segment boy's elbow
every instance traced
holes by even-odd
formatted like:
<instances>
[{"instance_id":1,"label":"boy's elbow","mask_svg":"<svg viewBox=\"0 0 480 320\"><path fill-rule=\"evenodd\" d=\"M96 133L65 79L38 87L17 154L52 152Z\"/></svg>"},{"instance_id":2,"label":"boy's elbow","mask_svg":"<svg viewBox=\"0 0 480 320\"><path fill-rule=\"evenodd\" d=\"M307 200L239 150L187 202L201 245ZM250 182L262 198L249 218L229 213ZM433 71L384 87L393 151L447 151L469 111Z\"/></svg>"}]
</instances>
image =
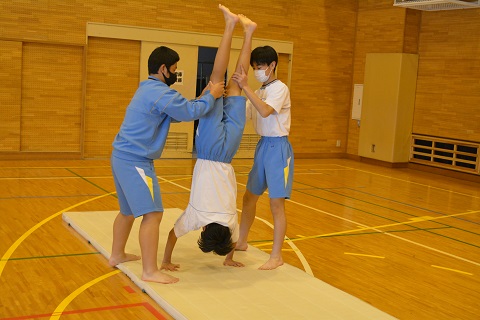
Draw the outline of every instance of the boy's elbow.
<instances>
[{"instance_id":1,"label":"boy's elbow","mask_svg":"<svg viewBox=\"0 0 480 320\"><path fill-rule=\"evenodd\" d=\"M271 115L274 111L274 109L270 107L266 110L264 110L261 114L262 117L265 118L266 118Z\"/></svg>"}]
</instances>

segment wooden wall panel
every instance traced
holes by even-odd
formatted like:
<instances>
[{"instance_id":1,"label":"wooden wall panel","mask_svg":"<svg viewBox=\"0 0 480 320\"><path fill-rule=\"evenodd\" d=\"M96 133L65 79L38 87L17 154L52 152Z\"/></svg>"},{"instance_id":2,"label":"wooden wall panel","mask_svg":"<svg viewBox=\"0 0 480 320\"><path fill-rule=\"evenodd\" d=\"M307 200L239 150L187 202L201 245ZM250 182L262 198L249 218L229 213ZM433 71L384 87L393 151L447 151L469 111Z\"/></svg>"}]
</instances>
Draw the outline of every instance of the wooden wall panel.
<instances>
[{"instance_id":1,"label":"wooden wall panel","mask_svg":"<svg viewBox=\"0 0 480 320\"><path fill-rule=\"evenodd\" d=\"M419 47L420 61L417 88L413 133L463 140L479 142L480 136L480 9L471 9L429 13L423 13Z\"/></svg>"},{"instance_id":2,"label":"wooden wall panel","mask_svg":"<svg viewBox=\"0 0 480 320\"><path fill-rule=\"evenodd\" d=\"M260 2L253 0L238 1L226 0L225 4L234 12L244 13L258 23L255 38L291 41L294 45L294 50L291 75L292 121L291 141L297 154L314 155L332 155L344 152L357 156L359 131L356 121L350 119L353 84L363 82L366 52L399 52L414 53L418 49L420 60L414 127L416 133L445 136L449 138L479 141L479 89L479 43L480 11L475 9L434 12L422 12L394 7L391 0L320 0L313 3L309 0L268 0ZM0 1L0 40L85 45L86 22L96 22L196 32L221 34L223 23L215 4L210 0L192 2L174 0L167 3L150 0L117 1L113 0L68 1L52 0ZM242 28L236 28L234 36L242 36ZM84 148L90 156L97 156L88 150L93 144ZM335 146L337 140L343 141L340 149ZM103 150L104 146L100 144L98 150ZM111 101L117 105L122 101Z\"/></svg>"},{"instance_id":3,"label":"wooden wall panel","mask_svg":"<svg viewBox=\"0 0 480 320\"><path fill-rule=\"evenodd\" d=\"M136 41L119 40L102 38L89 38L87 56L87 78L85 119L84 158L102 158L109 157L112 149L111 144L122 123L126 108L137 88L139 83L140 42Z\"/></svg>"},{"instance_id":4,"label":"wooden wall panel","mask_svg":"<svg viewBox=\"0 0 480 320\"><path fill-rule=\"evenodd\" d=\"M338 149L335 145L336 140L346 140L348 125L347 119L349 108L357 1L345 0L320 0L313 3L309 0L268 0L260 2L253 0L238 1L227 0L222 3L229 7L232 11L245 14L259 24L254 38L290 41L294 43L294 55L292 67L291 95L292 101L292 124L291 139L296 153L313 154L333 154L345 151L344 147ZM82 45L86 43L86 22L95 22L205 33L221 34L223 30L223 19L217 8L217 3L210 0L201 0L193 2L181 0L162 2L154 0L134 0L126 1L108 0L72 1L49 0L0 1L0 39L18 39L18 41L75 44ZM94 157L93 144L85 146L86 155ZM85 132L86 143L94 142L90 132ZM235 31L234 36L242 36L242 30L239 26ZM97 150L103 150L104 145L99 144ZM118 101L111 102L118 106L123 101ZM134 54L130 59L135 60Z\"/></svg>"},{"instance_id":5,"label":"wooden wall panel","mask_svg":"<svg viewBox=\"0 0 480 320\"><path fill-rule=\"evenodd\" d=\"M420 10L407 9L406 11L404 32L403 53L418 54L418 49L421 21L422 14Z\"/></svg>"},{"instance_id":6,"label":"wooden wall panel","mask_svg":"<svg viewBox=\"0 0 480 320\"><path fill-rule=\"evenodd\" d=\"M0 151L20 151L20 121L21 99L21 77L22 55L22 43L13 41L0 41L0 123Z\"/></svg>"},{"instance_id":7,"label":"wooden wall panel","mask_svg":"<svg viewBox=\"0 0 480 320\"><path fill-rule=\"evenodd\" d=\"M23 50L22 88L21 137L21 151L34 152L80 152L81 109L82 104L83 52L83 47L35 43L24 43Z\"/></svg>"},{"instance_id":8,"label":"wooden wall panel","mask_svg":"<svg viewBox=\"0 0 480 320\"><path fill-rule=\"evenodd\" d=\"M354 47L356 12L356 1L322 1L317 5L312 5L312 1L298 1L299 5L292 10L293 18L291 22L294 32L290 39L294 42L292 79L291 86L292 112L292 122L290 139L296 154L311 157L333 156L345 152L345 144L340 148L336 147L336 140L346 141L348 126L347 120L350 103L350 88Z\"/></svg>"}]
</instances>

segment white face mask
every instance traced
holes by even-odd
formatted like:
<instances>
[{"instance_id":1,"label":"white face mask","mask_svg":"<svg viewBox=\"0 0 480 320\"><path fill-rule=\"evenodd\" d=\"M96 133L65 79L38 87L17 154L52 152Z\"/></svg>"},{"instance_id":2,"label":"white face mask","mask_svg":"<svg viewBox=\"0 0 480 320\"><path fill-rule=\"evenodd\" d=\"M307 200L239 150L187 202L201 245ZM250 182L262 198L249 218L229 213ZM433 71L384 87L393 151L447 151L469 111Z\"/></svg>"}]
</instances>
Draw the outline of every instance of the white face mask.
<instances>
[{"instance_id":1,"label":"white face mask","mask_svg":"<svg viewBox=\"0 0 480 320\"><path fill-rule=\"evenodd\" d=\"M268 80L273 69L272 68L267 76L266 72L269 67L268 68L264 70L254 70L254 73L255 77L259 82L264 83Z\"/></svg>"}]
</instances>

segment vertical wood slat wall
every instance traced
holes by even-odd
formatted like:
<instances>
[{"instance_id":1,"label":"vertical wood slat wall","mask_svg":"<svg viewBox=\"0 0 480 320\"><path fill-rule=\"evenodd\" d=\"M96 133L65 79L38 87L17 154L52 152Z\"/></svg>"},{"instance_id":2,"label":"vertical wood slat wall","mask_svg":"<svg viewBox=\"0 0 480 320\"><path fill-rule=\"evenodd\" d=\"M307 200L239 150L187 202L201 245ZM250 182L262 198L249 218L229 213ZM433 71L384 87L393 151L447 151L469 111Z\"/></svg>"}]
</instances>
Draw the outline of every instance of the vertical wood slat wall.
<instances>
[{"instance_id":1,"label":"vertical wood slat wall","mask_svg":"<svg viewBox=\"0 0 480 320\"><path fill-rule=\"evenodd\" d=\"M414 120L412 133L475 142L480 142L480 9L467 9L432 13L428 12L422 14L422 31L420 35L419 48L420 67L419 68Z\"/></svg>"},{"instance_id":2,"label":"vertical wood slat wall","mask_svg":"<svg viewBox=\"0 0 480 320\"><path fill-rule=\"evenodd\" d=\"M113 140L119 129L131 98L138 87L139 79L140 41L135 41L90 37L88 41L87 62L87 75L85 119L84 158L108 158L111 152Z\"/></svg>"},{"instance_id":3,"label":"vertical wood slat wall","mask_svg":"<svg viewBox=\"0 0 480 320\"><path fill-rule=\"evenodd\" d=\"M236 1L227 0L225 4L233 11L244 13L258 23L257 38L291 41L294 47L291 81L292 113L291 141L298 156L358 155L358 130L356 121L351 120L353 83L363 83L366 52L413 52L418 49L420 60L413 132L455 139L480 140L479 118L480 62L479 30L480 26L480 10L474 9L427 13L393 7L391 0L340 1L336 0L323 0L313 7L311 1L267 0L260 4L254 0ZM152 0L120 2L111 0L71 1L0 1L1 70L0 75L0 158L8 158L8 154L18 152L24 148L36 153L45 142L44 152L59 152L76 149L75 154L91 157L102 154L113 137L103 138L117 130L117 115L109 113L103 128L90 127L101 114L89 114L93 105L88 105L88 96L100 99L99 92L88 92L95 87L102 87L104 79L98 76L98 83L89 82L85 100L80 99L84 109L79 111L73 100L82 95L84 89L78 87L73 79L68 80L61 67L51 66L49 61L56 61L51 47L67 57L58 57L60 66L78 61L86 45L86 22L96 22L219 34L222 30L221 18L215 4L208 0L194 2L174 1L167 4ZM28 50L26 59L36 59L34 46L39 46L38 52L45 55L38 62L30 61L37 72L43 72L52 80L36 83L46 86L45 90L35 88L34 78L43 76L22 68L24 49ZM125 107L134 89L129 86L132 79L123 79L129 83L113 97L112 105ZM61 93L56 101L52 94L57 86L52 82L69 82L61 85L70 93ZM41 141L48 135L45 130L48 125L52 127L56 136L51 142ZM67 122L72 130L62 136L70 140L58 143ZM28 74L28 83L18 79L19 72ZM40 99L46 109L39 109L32 97ZM135 59L135 50L127 49L125 55ZM28 97L26 110L21 106L23 94ZM63 110L53 109L59 102L67 104ZM30 131L19 132L24 129L39 130L38 136ZM238 27L234 35L241 36L242 30ZM89 65L81 77L88 77ZM81 70L74 66L72 72L78 74ZM341 147L336 147L336 140L342 140ZM61 74L50 75L50 69ZM119 56L119 65L126 58ZM62 118L57 122L51 116ZM23 114L30 116L21 120Z\"/></svg>"},{"instance_id":4,"label":"vertical wood slat wall","mask_svg":"<svg viewBox=\"0 0 480 320\"><path fill-rule=\"evenodd\" d=\"M30 152L80 152L80 141L82 98L82 85L83 47L45 44L41 43L24 43L23 48L22 80L21 140L21 151Z\"/></svg>"},{"instance_id":5,"label":"vertical wood slat wall","mask_svg":"<svg viewBox=\"0 0 480 320\"><path fill-rule=\"evenodd\" d=\"M1 123L0 128L0 151L7 151L14 152L20 150L20 128L21 96L22 48L22 43L17 41L0 41L0 119Z\"/></svg>"}]
</instances>

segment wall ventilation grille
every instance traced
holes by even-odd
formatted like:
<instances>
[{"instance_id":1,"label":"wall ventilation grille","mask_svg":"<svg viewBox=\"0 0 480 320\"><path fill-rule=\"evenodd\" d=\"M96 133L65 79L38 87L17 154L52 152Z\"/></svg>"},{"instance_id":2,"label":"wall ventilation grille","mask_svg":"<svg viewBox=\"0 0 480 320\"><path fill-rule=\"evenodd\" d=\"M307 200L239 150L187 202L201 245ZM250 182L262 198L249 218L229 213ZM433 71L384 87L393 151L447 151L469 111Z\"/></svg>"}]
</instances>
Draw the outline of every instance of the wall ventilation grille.
<instances>
[{"instance_id":1,"label":"wall ventilation grille","mask_svg":"<svg viewBox=\"0 0 480 320\"><path fill-rule=\"evenodd\" d=\"M452 140L427 136L416 135L412 135L412 142L411 147L410 162L424 164L432 166L445 168L469 173L480 174L480 143L475 143L456 140Z\"/></svg>"},{"instance_id":2,"label":"wall ventilation grille","mask_svg":"<svg viewBox=\"0 0 480 320\"><path fill-rule=\"evenodd\" d=\"M260 136L256 134L248 134L244 133L239 147L239 151L248 151L253 150L253 152L256 148L256 146L260 138Z\"/></svg>"},{"instance_id":3,"label":"wall ventilation grille","mask_svg":"<svg viewBox=\"0 0 480 320\"><path fill-rule=\"evenodd\" d=\"M429 11L451 10L460 9L476 8L480 8L480 1L476 0L414 0L394 0L394 6L402 7L420 10Z\"/></svg>"},{"instance_id":4,"label":"wall ventilation grille","mask_svg":"<svg viewBox=\"0 0 480 320\"><path fill-rule=\"evenodd\" d=\"M169 132L164 149L167 151L184 151L191 152L191 150L188 150L188 135L187 133L177 132Z\"/></svg>"}]
</instances>

